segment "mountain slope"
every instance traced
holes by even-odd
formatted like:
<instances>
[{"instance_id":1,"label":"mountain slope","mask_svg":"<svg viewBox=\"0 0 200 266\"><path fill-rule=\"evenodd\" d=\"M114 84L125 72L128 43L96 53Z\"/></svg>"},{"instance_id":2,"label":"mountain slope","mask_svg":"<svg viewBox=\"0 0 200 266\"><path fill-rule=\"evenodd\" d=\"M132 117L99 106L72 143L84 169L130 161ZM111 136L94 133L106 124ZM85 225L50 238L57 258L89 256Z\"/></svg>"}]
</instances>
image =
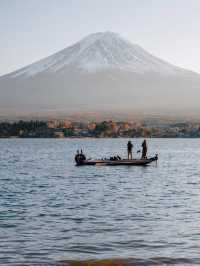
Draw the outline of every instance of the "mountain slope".
<instances>
[{"instance_id":1,"label":"mountain slope","mask_svg":"<svg viewBox=\"0 0 200 266\"><path fill-rule=\"evenodd\" d=\"M200 95L200 75L174 66L150 54L139 46L132 44L128 41L121 38L118 34L110 32L92 34L73 45L51 56L41 60L24 68L4 76L0 78L0 111L5 112L9 111L18 112L53 110L80 111L85 110L134 109L157 108L164 109L175 108L198 108L199 105L197 100Z\"/></svg>"},{"instance_id":2,"label":"mountain slope","mask_svg":"<svg viewBox=\"0 0 200 266\"><path fill-rule=\"evenodd\" d=\"M137 73L153 72L165 75L173 75L178 73L181 69L163 61L153 56L137 45L132 44L126 40L122 39L118 34L110 32L101 33L91 34L74 45L63 50L49 57L13 73L10 77L27 76L34 76L43 73L55 73L63 70L67 67L74 68L77 70L90 73L106 70L116 69L134 72Z\"/></svg>"}]
</instances>

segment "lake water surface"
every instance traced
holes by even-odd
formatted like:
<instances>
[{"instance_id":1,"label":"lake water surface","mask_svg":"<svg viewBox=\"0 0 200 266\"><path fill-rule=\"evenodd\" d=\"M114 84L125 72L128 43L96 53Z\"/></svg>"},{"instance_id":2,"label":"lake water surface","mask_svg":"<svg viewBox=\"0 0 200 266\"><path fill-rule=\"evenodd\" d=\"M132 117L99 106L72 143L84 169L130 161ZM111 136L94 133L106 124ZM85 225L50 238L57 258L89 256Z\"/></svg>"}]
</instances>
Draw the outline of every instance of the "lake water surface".
<instances>
[{"instance_id":1,"label":"lake water surface","mask_svg":"<svg viewBox=\"0 0 200 266\"><path fill-rule=\"evenodd\" d=\"M147 167L116 166L112 167L98 166L75 167L73 160L74 154L78 148L83 148L89 157L99 158L116 154L126 156L126 147L127 139L1 139L0 143L0 265L4 266L11 265L36 265L40 266L55 265L62 260L74 260L114 258L119 257L126 258L135 257L146 261L136 265L167 265L171 263L175 265L200 265L200 139L154 139L148 140L149 151L150 155L159 154L158 164L154 163ZM134 148L136 152L140 147L142 139L133 139ZM154 264L149 258L156 257L159 264ZM168 262L162 261L162 257L168 257Z\"/></svg>"}]
</instances>

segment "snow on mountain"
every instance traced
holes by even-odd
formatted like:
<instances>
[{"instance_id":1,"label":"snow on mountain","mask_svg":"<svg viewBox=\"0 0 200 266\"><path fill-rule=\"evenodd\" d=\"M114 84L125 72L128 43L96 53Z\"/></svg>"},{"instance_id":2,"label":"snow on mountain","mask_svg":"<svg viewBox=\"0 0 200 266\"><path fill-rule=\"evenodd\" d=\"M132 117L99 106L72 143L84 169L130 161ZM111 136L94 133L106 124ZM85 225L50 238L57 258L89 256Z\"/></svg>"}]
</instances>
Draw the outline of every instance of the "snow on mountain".
<instances>
[{"instance_id":1,"label":"snow on mountain","mask_svg":"<svg viewBox=\"0 0 200 266\"><path fill-rule=\"evenodd\" d=\"M138 73L153 72L165 75L173 75L180 71L180 69L172 65L161 60L147 52L139 46L131 43L125 39L121 38L118 34L110 32L103 33L97 33L89 35L77 43L55 54L30 65L22 69L11 74L11 77L17 77L24 76L28 77L43 73L53 73L61 71L67 67L73 68L77 70L89 73L94 73L99 71L114 70L123 70Z\"/></svg>"},{"instance_id":2,"label":"snow on mountain","mask_svg":"<svg viewBox=\"0 0 200 266\"><path fill-rule=\"evenodd\" d=\"M75 44L55 54L7 75L0 77L0 112L6 114L10 113L14 114L21 113L26 114L32 112L42 112L46 110L63 110L67 111L100 110L130 110L135 109L144 111L154 108L159 108L163 110L173 110L178 108L191 110L195 108L199 111L200 85L200 75L191 71L185 70L172 65L152 55L137 45L133 44L119 36L118 34L110 32L92 34L84 38Z\"/></svg>"}]
</instances>

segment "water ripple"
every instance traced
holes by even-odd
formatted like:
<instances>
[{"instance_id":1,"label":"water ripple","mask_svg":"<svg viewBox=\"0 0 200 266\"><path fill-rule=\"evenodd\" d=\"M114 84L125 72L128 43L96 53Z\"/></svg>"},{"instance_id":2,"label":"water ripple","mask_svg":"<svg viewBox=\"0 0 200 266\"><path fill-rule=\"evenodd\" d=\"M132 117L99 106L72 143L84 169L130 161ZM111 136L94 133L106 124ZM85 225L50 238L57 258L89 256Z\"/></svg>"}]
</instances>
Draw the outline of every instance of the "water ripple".
<instances>
[{"instance_id":1,"label":"water ripple","mask_svg":"<svg viewBox=\"0 0 200 266\"><path fill-rule=\"evenodd\" d=\"M63 264L75 266L150 265L200 265L199 257L200 229L200 210L199 180L200 168L200 140L180 139L153 139L149 141L149 149L154 153L159 152L159 163L146 168L134 167L90 167L80 168L74 167L73 156L78 147L82 147L93 157L109 156L111 153L126 154L126 139L71 140L35 139L17 139L7 140L0 140L0 264L4 266L16 265L25 266L42 265L46 266ZM141 140L137 138L134 142L135 149L141 145ZM116 258L120 256L126 259L91 260L92 259Z\"/></svg>"}]
</instances>

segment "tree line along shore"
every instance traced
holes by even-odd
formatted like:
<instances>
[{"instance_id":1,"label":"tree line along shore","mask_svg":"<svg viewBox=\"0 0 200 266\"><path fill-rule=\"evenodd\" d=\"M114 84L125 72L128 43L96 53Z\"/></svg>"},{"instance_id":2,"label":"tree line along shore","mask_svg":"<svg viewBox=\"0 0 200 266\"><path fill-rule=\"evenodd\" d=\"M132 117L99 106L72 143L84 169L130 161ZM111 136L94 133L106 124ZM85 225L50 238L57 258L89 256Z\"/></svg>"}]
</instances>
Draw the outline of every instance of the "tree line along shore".
<instances>
[{"instance_id":1,"label":"tree line along shore","mask_svg":"<svg viewBox=\"0 0 200 266\"><path fill-rule=\"evenodd\" d=\"M200 123L188 122L179 122L167 123L159 122L154 123L146 121L142 121L140 122L136 121L130 122L122 121L118 122L114 121L90 122L76 122L65 120L61 120L39 121L35 120L27 121L20 120L18 121L4 121L0 122L0 138L75 138L79 137L108 138L124 138L140 137L171 138L196 138L200 137Z\"/></svg>"}]
</instances>

